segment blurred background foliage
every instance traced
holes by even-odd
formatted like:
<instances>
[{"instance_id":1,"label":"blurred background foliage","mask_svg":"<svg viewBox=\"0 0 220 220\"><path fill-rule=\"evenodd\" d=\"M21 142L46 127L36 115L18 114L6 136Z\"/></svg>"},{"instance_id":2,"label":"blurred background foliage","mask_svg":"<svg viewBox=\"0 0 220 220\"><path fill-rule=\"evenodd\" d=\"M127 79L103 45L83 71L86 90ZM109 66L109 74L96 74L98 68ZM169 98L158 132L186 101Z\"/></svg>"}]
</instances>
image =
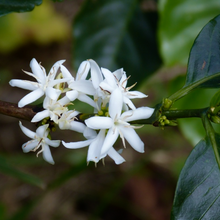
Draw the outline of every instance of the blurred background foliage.
<instances>
[{"instance_id":1,"label":"blurred background foliage","mask_svg":"<svg viewBox=\"0 0 220 220\"><path fill-rule=\"evenodd\" d=\"M48 70L55 61L66 58L66 67L74 74L82 60L93 58L100 66L113 70L123 67L130 77L129 84L138 83L135 88L149 95L148 99L136 101L138 106L145 105L152 107L166 97L179 89L184 85L187 62L191 46L198 33L206 23L220 13L220 4L218 0L114 0L65 0L61 1L39 0L22 1L18 0L7 0L8 5L4 8L5 1L0 2L0 55L0 99L15 103L27 92L18 89L9 87L8 82L11 78L26 78L21 70L29 70L29 62L34 56ZM200 121L196 119L178 120L179 127L162 129L146 126L138 131L146 146L146 153L140 155L132 150L129 146L124 150L123 154L127 162L117 167L111 160L106 159L104 167L100 162L97 168L92 164L86 165L86 159L87 149L73 150L68 150L61 146L52 152L56 163L53 167L46 163L40 156L36 158L35 154L22 154L21 145L28 140L19 129L17 119L0 115L1 122L0 143L1 148L0 159L0 187L1 193L0 200L0 219L29 219L33 220L60 219L75 219L79 220L96 219L157 220L164 220L169 219L176 182L180 171L186 158L194 145L205 135ZM216 91L211 89L206 91L201 89L178 101L175 106L181 108L198 108L206 107L209 103L210 98ZM77 133L58 131L53 136L60 137L67 142L81 139ZM35 129L28 122L24 122L27 127ZM122 145L118 140L117 147ZM26 13L10 13L26 11ZM79 106L82 111L86 108Z\"/></svg>"}]
</instances>

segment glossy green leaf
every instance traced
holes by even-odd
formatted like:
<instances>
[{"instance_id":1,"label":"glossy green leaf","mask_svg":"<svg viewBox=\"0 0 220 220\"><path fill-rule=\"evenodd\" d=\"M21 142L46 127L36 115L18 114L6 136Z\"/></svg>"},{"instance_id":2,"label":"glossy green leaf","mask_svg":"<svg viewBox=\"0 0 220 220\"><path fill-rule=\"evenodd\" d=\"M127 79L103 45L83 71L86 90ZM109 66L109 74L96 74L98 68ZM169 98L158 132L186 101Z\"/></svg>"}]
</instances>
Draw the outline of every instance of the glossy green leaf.
<instances>
[{"instance_id":1,"label":"glossy green leaf","mask_svg":"<svg viewBox=\"0 0 220 220\"><path fill-rule=\"evenodd\" d=\"M220 171L217 163L215 157L211 143L210 139L206 137L206 139L199 142L195 147L188 158L181 172L176 189L173 207L171 217L171 219L181 220L190 219L211 219L215 220L219 219L220 213L220 208L219 210L220 202ZM216 134L215 137L218 146L220 147L220 135ZM220 149L219 147L218 152Z\"/></svg>"},{"instance_id":2,"label":"glossy green leaf","mask_svg":"<svg viewBox=\"0 0 220 220\"><path fill-rule=\"evenodd\" d=\"M191 50L189 60L186 80L185 87L190 85L203 79L205 82L200 84L198 87L210 87L212 88L220 86L220 78L219 74L215 76L216 73L220 73L220 50L219 46L220 36L219 34L220 30L220 16L217 16L208 23L202 30L196 39ZM213 76L213 78L209 79L206 77L210 77ZM207 81L204 79L207 78Z\"/></svg>"},{"instance_id":3,"label":"glossy green leaf","mask_svg":"<svg viewBox=\"0 0 220 220\"><path fill-rule=\"evenodd\" d=\"M42 180L37 177L33 175L22 171L17 169L13 165L8 162L4 156L0 156L0 172L1 172L5 174L21 180L32 185L38 186L39 187L44 188L44 184Z\"/></svg>"},{"instance_id":4,"label":"glossy green leaf","mask_svg":"<svg viewBox=\"0 0 220 220\"><path fill-rule=\"evenodd\" d=\"M204 25L211 19L219 14L220 10L220 1L218 0L160 0L159 3L159 12L160 16L159 29L159 40L161 48L161 54L164 61L166 65L172 65L179 64L186 65L187 63L189 52L194 40Z\"/></svg>"},{"instance_id":5,"label":"glossy green leaf","mask_svg":"<svg viewBox=\"0 0 220 220\"><path fill-rule=\"evenodd\" d=\"M9 13L14 12L27 12L33 10L35 6L42 4L42 0L2 0L4 1L0 1L0 17Z\"/></svg>"},{"instance_id":6,"label":"glossy green leaf","mask_svg":"<svg viewBox=\"0 0 220 220\"><path fill-rule=\"evenodd\" d=\"M186 95L193 90L199 88L219 88L220 84L220 62L219 64L220 56L220 50L219 46L220 36L219 34L220 30L220 15L213 19L207 24L205 26L196 38L191 50L189 57L187 73L186 80L185 84L182 89L181 89L169 97L172 101L176 101Z\"/></svg>"},{"instance_id":7,"label":"glossy green leaf","mask_svg":"<svg viewBox=\"0 0 220 220\"><path fill-rule=\"evenodd\" d=\"M87 0L84 4L80 12L77 16L74 22L73 29L74 48L73 52L74 56L74 67L77 68L82 61L86 59L93 59L97 62L99 66L107 68L113 71L118 68L124 68L128 75L135 76L130 78L128 83L131 84L134 82L139 81L157 69L161 62L158 52L156 40L156 32L157 18L156 13L143 14L136 0L124 0L120 1L116 0L107 0L95 1Z\"/></svg>"}]
</instances>

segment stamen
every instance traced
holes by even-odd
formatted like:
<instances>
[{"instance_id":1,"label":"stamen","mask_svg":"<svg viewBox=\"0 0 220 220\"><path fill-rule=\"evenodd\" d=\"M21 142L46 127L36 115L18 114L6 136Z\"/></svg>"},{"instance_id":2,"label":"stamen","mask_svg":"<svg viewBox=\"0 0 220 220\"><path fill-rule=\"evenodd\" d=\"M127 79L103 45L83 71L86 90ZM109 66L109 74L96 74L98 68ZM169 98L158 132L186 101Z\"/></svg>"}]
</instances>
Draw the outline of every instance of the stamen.
<instances>
[{"instance_id":1,"label":"stamen","mask_svg":"<svg viewBox=\"0 0 220 220\"><path fill-rule=\"evenodd\" d=\"M126 88L122 85L127 81L128 81L128 80L131 76L131 75L127 77L121 84L122 88L124 89Z\"/></svg>"},{"instance_id":2,"label":"stamen","mask_svg":"<svg viewBox=\"0 0 220 220\"><path fill-rule=\"evenodd\" d=\"M107 90L104 90L101 86L100 88L101 90L109 95L111 94L111 92Z\"/></svg>"},{"instance_id":3,"label":"stamen","mask_svg":"<svg viewBox=\"0 0 220 220\"><path fill-rule=\"evenodd\" d=\"M43 138L41 138L38 144L32 151L35 152L41 145L42 140L43 142Z\"/></svg>"},{"instance_id":4,"label":"stamen","mask_svg":"<svg viewBox=\"0 0 220 220\"><path fill-rule=\"evenodd\" d=\"M121 139L122 139L122 142L125 149L126 147L125 140L122 132L119 130L119 134Z\"/></svg>"},{"instance_id":5,"label":"stamen","mask_svg":"<svg viewBox=\"0 0 220 220\"><path fill-rule=\"evenodd\" d=\"M22 70L24 73L36 79L37 81L38 78L32 73L28 72L24 70Z\"/></svg>"},{"instance_id":6,"label":"stamen","mask_svg":"<svg viewBox=\"0 0 220 220\"><path fill-rule=\"evenodd\" d=\"M138 82L135 83L131 86L126 88L126 90L127 92L134 87L137 83Z\"/></svg>"},{"instance_id":7,"label":"stamen","mask_svg":"<svg viewBox=\"0 0 220 220\"><path fill-rule=\"evenodd\" d=\"M102 158L102 162L105 167L105 162L104 158Z\"/></svg>"}]
</instances>

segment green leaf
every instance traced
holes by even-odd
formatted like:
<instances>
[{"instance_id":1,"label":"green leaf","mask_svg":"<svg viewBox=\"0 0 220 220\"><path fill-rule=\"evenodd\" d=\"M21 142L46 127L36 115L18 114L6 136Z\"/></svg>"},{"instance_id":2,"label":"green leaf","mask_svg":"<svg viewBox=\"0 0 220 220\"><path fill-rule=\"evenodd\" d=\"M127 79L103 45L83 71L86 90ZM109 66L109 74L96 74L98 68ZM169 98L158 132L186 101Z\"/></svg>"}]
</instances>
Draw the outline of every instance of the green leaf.
<instances>
[{"instance_id":1,"label":"green leaf","mask_svg":"<svg viewBox=\"0 0 220 220\"><path fill-rule=\"evenodd\" d=\"M124 68L128 75L135 76L129 79L129 85L144 78L158 68L161 62L158 52L156 40L156 32L157 18L156 13L143 14L136 0L124 0L120 1L116 0L107 0L95 1L87 0L84 4L80 12L77 16L74 22L73 28L74 50L74 67L77 68L82 61L86 59L93 59L97 62L99 66L107 68L113 71L118 68Z\"/></svg>"},{"instance_id":2,"label":"green leaf","mask_svg":"<svg viewBox=\"0 0 220 220\"><path fill-rule=\"evenodd\" d=\"M8 163L5 157L1 155L0 158L0 172L1 172L5 174L21 180L25 182L39 187L44 188L45 185L44 184L42 180L35 176L19 170L13 166L14 165Z\"/></svg>"},{"instance_id":3,"label":"green leaf","mask_svg":"<svg viewBox=\"0 0 220 220\"><path fill-rule=\"evenodd\" d=\"M173 207L171 217L171 219L212 219L219 219L220 213L219 207L220 205L220 171L217 163L215 157L210 139L207 137L206 139L199 142L195 147L188 158L181 172L176 189ZM220 135L216 134L215 139L218 146L218 152L220 149Z\"/></svg>"},{"instance_id":4,"label":"green leaf","mask_svg":"<svg viewBox=\"0 0 220 220\"><path fill-rule=\"evenodd\" d=\"M166 65L173 65L178 64L185 65L187 64L188 56L189 52L194 40L204 25L211 19L219 14L220 8L220 1L216 0L159 0L159 12L160 16L159 29L158 33L159 35L159 40L161 48L161 53L163 60Z\"/></svg>"},{"instance_id":5,"label":"green leaf","mask_svg":"<svg viewBox=\"0 0 220 220\"><path fill-rule=\"evenodd\" d=\"M33 10L36 5L38 5L42 4L42 0L4 0L0 2L0 17L9 13L14 12L25 12Z\"/></svg>"},{"instance_id":6,"label":"green leaf","mask_svg":"<svg viewBox=\"0 0 220 220\"><path fill-rule=\"evenodd\" d=\"M193 90L197 88L219 88L220 84L220 62L219 64L220 56L220 50L219 45L220 37L219 33L220 29L220 15L210 21L202 30L197 37L192 47L189 58L188 65L186 80L185 84L182 89L181 89L169 97L173 102L181 98L186 95Z\"/></svg>"},{"instance_id":7,"label":"green leaf","mask_svg":"<svg viewBox=\"0 0 220 220\"><path fill-rule=\"evenodd\" d=\"M191 50L189 60L186 80L185 87L190 85L201 80L206 80L197 87L210 87L212 88L220 86L220 78L219 74L215 77L214 75L220 72L220 50L219 46L220 36L219 34L220 30L220 16L217 16L208 23L202 30L196 39ZM207 78L212 76L215 78Z\"/></svg>"},{"instance_id":8,"label":"green leaf","mask_svg":"<svg viewBox=\"0 0 220 220\"><path fill-rule=\"evenodd\" d=\"M220 89L212 98L210 103L210 107L214 107L215 108L220 106Z\"/></svg>"}]
</instances>

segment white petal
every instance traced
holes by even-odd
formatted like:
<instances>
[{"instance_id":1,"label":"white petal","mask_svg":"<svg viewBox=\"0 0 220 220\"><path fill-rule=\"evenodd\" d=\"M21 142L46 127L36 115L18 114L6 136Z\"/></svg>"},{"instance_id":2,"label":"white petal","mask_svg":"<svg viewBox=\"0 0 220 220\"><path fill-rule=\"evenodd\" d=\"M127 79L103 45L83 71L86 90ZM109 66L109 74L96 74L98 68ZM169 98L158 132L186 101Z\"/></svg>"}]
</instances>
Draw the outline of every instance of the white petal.
<instances>
[{"instance_id":1,"label":"white petal","mask_svg":"<svg viewBox=\"0 0 220 220\"><path fill-rule=\"evenodd\" d=\"M148 97L148 96L141 92L137 91L130 91L126 93L127 95L130 99L139 98L144 98Z\"/></svg>"},{"instance_id":2,"label":"white petal","mask_svg":"<svg viewBox=\"0 0 220 220\"><path fill-rule=\"evenodd\" d=\"M86 127L83 133L83 136L88 139L92 139L96 137L97 135L96 131L90 128Z\"/></svg>"},{"instance_id":3,"label":"white petal","mask_svg":"<svg viewBox=\"0 0 220 220\"><path fill-rule=\"evenodd\" d=\"M20 107L20 108L25 106L26 105L31 103L35 101L44 95L44 93L41 89L37 89L24 96L18 103L18 107Z\"/></svg>"},{"instance_id":4,"label":"white petal","mask_svg":"<svg viewBox=\"0 0 220 220\"><path fill-rule=\"evenodd\" d=\"M49 74L48 75L50 76L50 80L53 80L54 79L59 68L65 61L66 60L61 60L59 61L58 61L54 64L50 70Z\"/></svg>"},{"instance_id":5,"label":"white petal","mask_svg":"<svg viewBox=\"0 0 220 220\"><path fill-rule=\"evenodd\" d=\"M133 110L137 109L136 108L132 102L127 96L123 96L123 99L124 103L125 103Z\"/></svg>"},{"instance_id":6,"label":"white petal","mask_svg":"<svg viewBox=\"0 0 220 220\"><path fill-rule=\"evenodd\" d=\"M76 81L81 80L85 80L87 76L90 69L90 65L89 61L83 61L80 65L77 72L76 77Z\"/></svg>"},{"instance_id":7,"label":"white petal","mask_svg":"<svg viewBox=\"0 0 220 220\"><path fill-rule=\"evenodd\" d=\"M69 78L70 80L74 80L74 78L67 68L64 66L62 65L60 66L62 74L64 78Z\"/></svg>"},{"instance_id":8,"label":"white petal","mask_svg":"<svg viewBox=\"0 0 220 220\"><path fill-rule=\"evenodd\" d=\"M123 103L123 98L121 90L118 88L116 88L112 93L110 97L109 106L109 113L112 119L115 119L116 115L118 117L120 117L122 109Z\"/></svg>"},{"instance_id":9,"label":"white petal","mask_svg":"<svg viewBox=\"0 0 220 220\"><path fill-rule=\"evenodd\" d=\"M144 144L133 128L126 127L122 126L119 127L121 128L119 128L122 133L124 137L133 148L137 151L141 153L145 152L144 151Z\"/></svg>"},{"instance_id":10,"label":"white petal","mask_svg":"<svg viewBox=\"0 0 220 220\"><path fill-rule=\"evenodd\" d=\"M95 129L107 129L112 127L113 125L113 120L111 118L107 117L97 116L95 116L85 120L86 125L90 128Z\"/></svg>"},{"instance_id":11,"label":"white petal","mask_svg":"<svg viewBox=\"0 0 220 220\"><path fill-rule=\"evenodd\" d=\"M116 164L120 164L126 161L125 160L113 147L111 148L110 148L107 154L109 155L107 156L109 156L114 160Z\"/></svg>"},{"instance_id":12,"label":"white petal","mask_svg":"<svg viewBox=\"0 0 220 220\"><path fill-rule=\"evenodd\" d=\"M86 127L83 123L75 121L71 121L70 124L70 130L77 131L75 132L83 133Z\"/></svg>"},{"instance_id":13,"label":"white petal","mask_svg":"<svg viewBox=\"0 0 220 220\"><path fill-rule=\"evenodd\" d=\"M46 109L51 109L49 108L55 104L55 101L51 99L47 96L46 95L43 101L43 108Z\"/></svg>"},{"instance_id":14,"label":"white petal","mask_svg":"<svg viewBox=\"0 0 220 220\"><path fill-rule=\"evenodd\" d=\"M24 153L27 153L31 151L36 147L38 147L36 146L40 143L39 142L38 140L33 140L29 141L25 143L22 145L22 149Z\"/></svg>"},{"instance_id":15,"label":"white petal","mask_svg":"<svg viewBox=\"0 0 220 220\"><path fill-rule=\"evenodd\" d=\"M60 140L50 140L49 138L45 138L45 143L50 146L55 147L59 147L60 143Z\"/></svg>"},{"instance_id":16,"label":"white petal","mask_svg":"<svg viewBox=\"0 0 220 220\"><path fill-rule=\"evenodd\" d=\"M77 98L79 94L79 92L75 90L70 91L66 92L66 95L70 101L74 101L76 98L77 100Z\"/></svg>"},{"instance_id":17,"label":"white petal","mask_svg":"<svg viewBox=\"0 0 220 220\"><path fill-rule=\"evenodd\" d=\"M118 80L118 82L121 78L124 72L123 68L122 68L120 69L119 69L113 72L113 76L114 74L115 76Z\"/></svg>"},{"instance_id":18,"label":"white petal","mask_svg":"<svg viewBox=\"0 0 220 220\"><path fill-rule=\"evenodd\" d=\"M90 62L91 72L91 76L93 85L96 90L98 88L100 83L103 81L103 77L101 71L99 67L95 61L90 59L89 62Z\"/></svg>"},{"instance_id":19,"label":"white petal","mask_svg":"<svg viewBox=\"0 0 220 220\"><path fill-rule=\"evenodd\" d=\"M53 100L57 100L59 96L61 93L62 92L58 89L53 88L51 87L47 87L45 93L46 93L46 97L47 96Z\"/></svg>"},{"instance_id":20,"label":"white petal","mask_svg":"<svg viewBox=\"0 0 220 220\"><path fill-rule=\"evenodd\" d=\"M88 140L75 142L65 143L63 140L62 143L66 148L72 149L76 149L85 147L89 145L94 139L90 139Z\"/></svg>"},{"instance_id":21,"label":"white petal","mask_svg":"<svg viewBox=\"0 0 220 220\"><path fill-rule=\"evenodd\" d=\"M124 112L121 116L121 118L125 118L123 119L128 122L137 120L146 119L151 117L154 111L154 108L145 107L141 107L139 108L138 108L134 110L130 110L126 112Z\"/></svg>"},{"instance_id":22,"label":"white petal","mask_svg":"<svg viewBox=\"0 0 220 220\"><path fill-rule=\"evenodd\" d=\"M21 122L19 120L19 125L23 133L27 136L32 139L34 139L36 133L23 126Z\"/></svg>"},{"instance_id":23,"label":"white petal","mask_svg":"<svg viewBox=\"0 0 220 220\"><path fill-rule=\"evenodd\" d=\"M48 145L44 144L43 149L42 156L43 154L43 159L49 163L51 164L55 164L55 163L51 154L51 153L50 149Z\"/></svg>"},{"instance_id":24,"label":"white petal","mask_svg":"<svg viewBox=\"0 0 220 220\"><path fill-rule=\"evenodd\" d=\"M48 87L53 87L58 84L62 84L63 83L68 82L72 79L67 78L64 78L60 79L52 79L51 81L51 78L48 82L47 88Z\"/></svg>"},{"instance_id":25,"label":"white petal","mask_svg":"<svg viewBox=\"0 0 220 220\"><path fill-rule=\"evenodd\" d=\"M62 97L62 98L58 100L58 103L62 106L63 106L69 103L70 101L70 99L66 96Z\"/></svg>"},{"instance_id":26,"label":"white petal","mask_svg":"<svg viewBox=\"0 0 220 220\"><path fill-rule=\"evenodd\" d=\"M116 79L115 78L113 74L109 70L105 68L101 68L101 70L104 76L107 81L107 82L111 88L112 86L114 89L117 85Z\"/></svg>"},{"instance_id":27,"label":"white petal","mask_svg":"<svg viewBox=\"0 0 220 220\"><path fill-rule=\"evenodd\" d=\"M96 103L93 101L95 100L93 100L88 96L84 94L81 93L81 95L80 93L77 99L83 102L88 104L93 107L96 108Z\"/></svg>"},{"instance_id":28,"label":"white petal","mask_svg":"<svg viewBox=\"0 0 220 220\"><path fill-rule=\"evenodd\" d=\"M75 110L71 110L65 113L68 114L67 120L68 119L69 120L80 114L81 113ZM64 113L63 112L63 114L64 114Z\"/></svg>"},{"instance_id":29,"label":"white petal","mask_svg":"<svg viewBox=\"0 0 220 220\"><path fill-rule=\"evenodd\" d=\"M115 85L114 87L110 86L104 79L104 81L100 83L99 87L103 90L108 91L106 92L112 93L112 92L116 87Z\"/></svg>"},{"instance_id":30,"label":"white petal","mask_svg":"<svg viewBox=\"0 0 220 220\"><path fill-rule=\"evenodd\" d=\"M94 95L95 94L95 90L91 81L85 80L78 80L80 81L75 81L71 83L69 87L72 89L76 90L83 93L90 95Z\"/></svg>"},{"instance_id":31,"label":"white petal","mask_svg":"<svg viewBox=\"0 0 220 220\"><path fill-rule=\"evenodd\" d=\"M99 161L101 152L102 145L105 137L105 130L100 130L99 134L97 136L94 141L90 144L88 151L87 159L88 163L89 161L93 161L97 163Z\"/></svg>"},{"instance_id":32,"label":"white petal","mask_svg":"<svg viewBox=\"0 0 220 220\"><path fill-rule=\"evenodd\" d=\"M38 81L38 82L43 83L45 82L46 76L45 72L44 72L38 63L35 58L33 58L30 63L30 66L34 75L37 77Z\"/></svg>"},{"instance_id":33,"label":"white petal","mask_svg":"<svg viewBox=\"0 0 220 220\"><path fill-rule=\"evenodd\" d=\"M119 133L117 129L110 128L107 134L102 147L101 154L102 155L107 153L112 146L113 146L117 139L119 135Z\"/></svg>"},{"instance_id":34,"label":"white petal","mask_svg":"<svg viewBox=\"0 0 220 220\"><path fill-rule=\"evenodd\" d=\"M38 88L38 83L33 82L25 80L15 79L13 79L9 81L9 83L12 87L16 87L28 90L34 90Z\"/></svg>"},{"instance_id":35,"label":"white petal","mask_svg":"<svg viewBox=\"0 0 220 220\"><path fill-rule=\"evenodd\" d=\"M46 125L39 126L36 131L37 136L42 138L46 136L47 136L48 132L49 131L46 131L49 125L50 124L44 124Z\"/></svg>"},{"instance_id":36,"label":"white petal","mask_svg":"<svg viewBox=\"0 0 220 220\"><path fill-rule=\"evenodd\" d=\"M122 74L122 76L120 80L120 85L124 87L125 89L127 85L127 80L128 82L127 77L127 76L125 72Z\"/></svg>"},{"instance_id":37,"label":"white petal","mask_svg":"<svg viewBox=\"0 0 220 220\"><path fill-rule=\"evenodd\" d=\"M38 122L44 119L45 118L50 116L50 111L48 110L44 110L40 112L39 112L32 118L31 122Z\"/></svg>"}]
</instances>

